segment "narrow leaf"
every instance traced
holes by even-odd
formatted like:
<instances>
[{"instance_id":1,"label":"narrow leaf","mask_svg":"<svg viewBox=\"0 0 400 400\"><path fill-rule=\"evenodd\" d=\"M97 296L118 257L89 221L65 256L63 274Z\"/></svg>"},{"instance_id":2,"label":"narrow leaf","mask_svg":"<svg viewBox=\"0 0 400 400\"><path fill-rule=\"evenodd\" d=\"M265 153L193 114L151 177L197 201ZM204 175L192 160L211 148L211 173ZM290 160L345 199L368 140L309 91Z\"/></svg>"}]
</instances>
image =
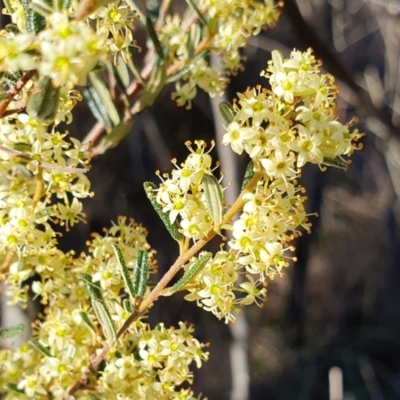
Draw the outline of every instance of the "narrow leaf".
<instances>
[{"instance_id":1,"label":"narrow leaf","mask_svg":"<svg viewBox=\"0 0 400 400\"><path fill-rule=\"evenodd\" d=\"M150 17L146 17L146 27L150 38L153 44L157 54L162 61L165 57L164 52L161 44L159 40L152 20Z\"/></svg>"},{"instance_id":2,"label":"narrow leaf","mask_svg":"<svg viewBox=\"0 0 400 400\"><path fill-rule=\"evenodd\" d=\"M79 312L79 313L82 319L82 320L89 329L95 334L96 334L96 329L92 323L86 312L82 311Z\"/></svg>"},{"instance_id":3,"label":"narrow leaf","mask_svg":"<svg viewBox=\"0 0 400 400\"><path fill-rule=\"evenodd\" d=\"M12 148L17 151L22 152L27 152L32 151L32 145L28 143L20 142L15 142L17 143L13 143Z\"/></svg>"},{"instance_id":4,"label":"narrow leaf","mask_svg":"<svg viewBox=\"0 0 400 400\"><path fill-rule=\"evenodd\" d=\"M241 190L244 190L250 182L254 175L254 166L253 161L250 161L247 166L246 168L245 175L243 179Z\"/></svg>"},{"instance_id":5,"label":"narrow leaf","mask_svg":"<svg viewBox=\"0 0 400 400\"><path fill-rule=\"evenodd\" d=\"M323 157L323 162L322 164L340 169L345 170L345 172L348 168L348 164L345 161L338 157L334 158Z\"/></svg>"},{"instance_id":6,"label":"narrow leaf","mask_svg":"<svg viewBox=\"0 0 400 400\"><path fill-rule=\"evenodd\" d=\"M46 21L44 17L38 13L33 10L32 13L31 17L32 19L32 23L35 33L37 33L43 30L46 26Z\"/></svg>"},{"instance_id":7,"label":"narrow leaf","mask_svg":"<svg viewBox=\"0 0 400 400\"><path fill-rule=\"evenodd\" d=\"M123 307L127 312L132 313L133 313L134 309L132 306L132 304L130 300L128 299L124 299L123 302Z\"/></svg>"},{"instance_id":8,"label":"narrow leaf","mask_svg":"<svg viewBox=\"0 0 400 400\"><path fill-rule=\"evenodd\" d=\"M199 25L197 24L192 24L189 31L188 39L186 45L186 47L188 55L188 59L190 60L194 57L195 51L200 42L201 36L201 29Z\"/></svg>"},{"instance_id":9,"label":"narrow leaf","mask_svg":"<svg viewBox=\"0 0 400 400\"><path fill-rule=\"evenodd\" d=\"M55 88L52 83L51 78L47 77L44 77L39 80L34 89L33 93L29 99L27 106L27 110L28 114L40 121L52 121L56 114L58 106L59 100L59 88Z\"/></svg>"},{"instance_id":10,"label":"narrow leaf","mask_svg":"<svg viewBox=\"0 0 400 400\"><path fill-rule=\"evenodd\" d=\"M16 336L23 332L25 330L25 326L23 324L19 324L14 326L5 328L0 328L0 339L8 339Z\"/></svg>"},{"instance_id":11,"label":"narrow leaf","mask_svg":"<svg viewBox=\"0 0 400 400\"><path fill-rule=\"evenodd\" d=\"M221 187L217 179L212 175L204 174L203 178L200 186L204 194L205 205L215 224L215 229L219 229L223 219L223 209L222 205L223 201L223 196Z\"/></svg>"},{"instance_id":12,"label":"narrow leaf","mask_svg":"<svg viewBox=\"0 0 400 400\"><path fill-rule=\"evenodd\" d=\"M49 349L40 344L38 340L31 340L30 339L29 344L37 350L42 354L47 357L52 357L52 356Z\"/></svg>"},{"instance_id":13,"label":"narrow leaf","mask_svg":"<svg viewBox=\"0 0 400 400\"><path fill-rule=\"evenodd\" d=\"M89 291L91 298L99 301L103 301L103 296L102 298L101 290L99 286L94 286L93 283L92 284L88 284L87 287Z\"/></svg>"},{"instance_id":14,"label":"narrow leaf","mask_svg":"<svg viewBox=\"0 0 400 400\"><path fill-rule=\"evenodd\" d=\"M207 263L211 258L212 257L212 253L206 252L208 253L203 254L198 260L191 265L189 269L180 280L171 287L169 291L171 295L179 290L193 279Z\"/></svg>"},{"instance_id":15,"label":"narrow leaf","mask_svg":"<svg viewBox=\"0 0 400 400\"><path fill-rule=\"evenodd\" d=\"M103 154L108 150L117 146L123 138L124 139L128 134L131 130L134 121L134 117L132 119L122 122L114 128L113 128L111 132L102 139L99 145L96 149L98 154Z\"/></svg>"},{"instance_id":16,"label":"narrow leaf","mask_svg":"<svg viewBox=\"0 0 400 400\"><path fill-rule=\"evenodd\" d=\"M159 16L159 8L160 8L158 0L147 0L145 1L146 9L153 20L157 20L157 19Z\"/></svg>"},{"instance_id":17,"label":"narrow leaf","mask_svg":"<svg viewBox=\"0 0 400 400\"><path fill-rule=\"evenodd\" d=\"M25 391L23 389L19 389L16 384L12 383L6 383L5 385L7 389L11 390L12 391L20 394L24 394L25 396Z\"/></svg>"},{"instance_id":18,"label":"narrow leaf","mask_svg":"<svg viewBox=\"0 0 400 400\"><path fill-rule=\"evenodd\" d=\"M175 73L170 75L168 78L168 83L174 82L184 77L190 70L191 65L197 61L198 60L207 57L209 54L209 52L210 51L206 50L199 53L190 60L190 64L184 66L179 70Z\"/></svg>"},{"instance_id":19,"label":"narrow leaf","mask_svg":"<svg viewBox=\"0 0 400 400\"><path fill-rule=\"evenodd\" d=\"M100 122L108 129L112 128L113 124L101 100L96 91L92 86L87 86L89 87L82 89L82 93L91 111L98 121Z\"/></svg>"},{"instance_id":20,"label":"narrow leaf","mask_svg":"<svg viewBox=\"0 0 400 400\"><path fill-rule=\"evenodd\" d=\"M208 22L204 16L198 8L194 0L187 0L187 2L189 5L198 16L199 18L205 26L208 26Z\"/></svg>"},{"instance_id":21,"label":"narrow leaf","mask_svg":"<svg viewBox=\"0 0 400 400\"><path fill-rule=\"evenodd\" d=\"M99 300L92 296L92 304L94 312L102 328L105 337L110 343L116 341L116 331L110 314L104 302Z\"/></svg>"},{"instance_id":22,"label":"narrow leaf","mask_svg":"<svg viewBox=\"0 0 400 400\"><path fill-rule=\"evenodd\" d=\"M148 272L148 256L147 251L139 251L134 271L134 279L133 284L135 296L143 297L147 286Z\"/></svg>"},{"instance_id":23,"label":"narrow leaf","mask_svg":"<svg viewBox=\"0 0 400 400\"><path fill-rule=\"evenodd\" d=\"M71 1L72 0L59 0L59 5L61 9L68 9L70 7Z\"/></svg>"},{"instance_id":24,"label":"narrow leaf","mask_svg":"<svg viewBox=\"0 0 400 400\"><path fill-rule=\"evenodd\" d=\"M220 102L219 105L219 110L226 123L229 124L234 120L236 113L231 104L227 102Z\"/></svg>"},{"instance_id":25,"label":"narrow leaf","mask_svg":"<svg viewBox=\"0 0 400 400\"><path fill-rule=\"evenodd\" d=\"M128 67L124 60L123 60L122 56L119 56L116 63L115 67L119 79L125 89L130 85L130 79Z\"/></svg>"},{"instance_id":26,"label":"narrow leaf","mask_svg":"<svg viewBox=\"0 0 400 400\"><path fill-rule=\"evenodd\" d=\"M168 83L171 83L176 81L184 77L190 70L190 65L185 65L187 66L184 66L175 73L170 75L168 78Z\"/></svg>"},{"instance_id":27,"label":"narrow leaf","mask_svg":"<svg viewBox=\"0 0 400 400\"><path fill-rule=\"evenodd\" d=\"M25 19L25 25L27 32L32 33L36 33L33 23L32 16L33 12L30 7L30 1L28 0L21 0L21 5L22 3Z\"/></svg>"},{"instance_id":28,"label":"narrow leaf","mask_svg":"<svg viewBox=\"0 0 400 400\"><path fill-rule=\"evenodd\" d=\"M146 83L141 74L139 70L132 60L130 58L126 64L129 68L133 74L134 76L142 86L146 86Z\"/></svg>"},{"instance_id":29,"label":"narrow leaf","mask_svg":"<svg viewBox=\"0 0 400 400\"><path fill-rule=\"evenodd\" d=\"M39 211L35 213L35 219L39 219L49 215L50 214L54 211L55 207L53 206L48 206L50 207L46 207Z\"/></svg>"},{"instance_id":30,"label":"narrow leaf","mask_svg":"<svg viewBox=\"0 0 400 400\"><path fill-rule=\"evenodd\" d=\"M92 302L92 306L95 314L102 328L104 335L109 342L113 342L116 338L116 333L114 325L111 316L101 293L100 285L92 281L91 277L87 274L79 274L79 278L84 280L90 293ZM81 317L83 316L83 320L85 323L89 321L81 313Z\"/></svg>"},{"instance_id":31,"label":"narrow leaf","mask_svg":"<svg viewBox=\"0 0 400 400\"><path fill-rule=\"evenodd\" d=\"M79 273L78 276L78 278L82 280L86 283L88 288L91 287L95 287L100 290L100 286L98 282L93 282L91 276L88 274L83 273Z\"/></svg>"},{"instance_id":32,"label":"narrow leaf","mask_svg":"<svg viewBox=\"0 0 400 400\"><path fill-rule=\"evenodd\" d=\"M282 54L279 50L274 50L271 52L271 56L273 63L274 66L278 71L282 71L283 70L283 66L284 58Z\"/></svg>"},{"instance_id":33,"label":"narrow leaf","mask_svg":"<svg viewBox=\"0 0 400 400\"><path fill-rule=\"evenodd\" d=\"M125 285L125 286L133 300L134 298L135 300L136 295L132 281L129 275L129 271L126 265L121 251L117 244L112 244L112 245L117 262L121 272Z\"/></svg>"},{"instance_id":34,"label":"narrow leaf","mask_svg":"<svg viewBox=\"0 0 400 400\"><path fill-rule=\"evenodd\" d=\"M112 121L114 126L117 126L121 121L120 117L116 108L113 100L107 87L104 82L99 73L91 72L89 76L90 81L97 93L104 107L107 111L108 115Z\"/></svg>"},{"instance_id":35,"label":"narrow leaf","mask_svg":"<svg viewBox=\"0 0 400 400\"><path fill-rule=\"evenodd\" d=\"M158 60L154 65L150 78L146 85L145 90L140 100L140 112L147 108L153 105L155 101L162 91L168 82L165 64Z\"/></svg>"},{"instance_id":36,"label":"narrow leaf","mask_svg":"<svg viewBox=\"0 0 400 400\"><path fill-rule=\"evenodd\" d=\"M138 284L138 288L137 293L139 297L143 297L145 293L147 287L148 273L148 253L145 251L141 251L138 253L142 256L138 258L139 279Z\"/></svg>"},{"instance_id":37,"label":"narrow leaf","mask_svg":"<svg viewBox=\"0 0 400 400\"><path fill-rule=\"evenodd\" d=\"M156 200L154 193L156 186L153 182L145 182L144 187L146 194L150 201L154 209L157 213L169 232L173 239L180 243L183 239L183 235L179 232L177 223L171 224L168 214L164 213L160 204Z\"/></svg>"}]
</instances>

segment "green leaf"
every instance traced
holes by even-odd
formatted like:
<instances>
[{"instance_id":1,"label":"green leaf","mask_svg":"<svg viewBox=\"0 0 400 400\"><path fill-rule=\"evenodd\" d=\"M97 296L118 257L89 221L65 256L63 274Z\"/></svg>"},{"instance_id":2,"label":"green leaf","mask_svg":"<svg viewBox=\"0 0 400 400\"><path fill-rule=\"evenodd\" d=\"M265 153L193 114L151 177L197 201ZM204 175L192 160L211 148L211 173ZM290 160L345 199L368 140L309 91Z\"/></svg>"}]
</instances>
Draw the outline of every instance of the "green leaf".
<instances>
[{"instance_id":1,"label":"green leaf","mask_svg":"<svg viewBox=\"0 0 400 400\"><path fill-rule=\"evenodd\" d=\"M87 274L82 273L78 275L80 279L84 280L91 296L92 306L95 314L102 328L105 337L110 343L116 340L116 332L110 313L108 309L101 293L101 288L99 284L92 281L91 277ZM81 314L85 323L89 321L89 319L85 319L84 315Z\"/></svg>"},{"instance_id":2,"label":"green leaf","mask_svg":"<svg viewBox=\"0 0 400 400\"><path fill-rule=\"evenodd\" d=\"M52 357L52 356L49 349L40 344L38 340L31 340L30 339L29 344L45 356L48 357Z\"/></svg>"},{"instance_id":3,"label":"green leaf","mask_svg":"<svg viewBox=\"0 0 400 400\"><path fill-rule=\"evenodd\" d=\"M20 394L24 394L25 396L25 391L22 389L18 389L17 385L13 383L7 383L6 382L5 387L8 389L12 391Z\"/></svg>"},{"instance_id":4,"label":"green leaf","mask_svg":"<svg viewBox=\"0 0 400 400\"><path fill-rule=\"evenodd\" d=\"M119 114L116 108L113 100L108 89L99 73L95 72L91 72L89 75L89 79L94 88L98 95L102 104L107 112L107 114L113 123L114 126L117 126L121 121Z\"/></svg>"},{"instance_id":5,"label":"green leaf","mask_svg":"<svg viewBox=\"0 0 400 400\"><path fill-rule=\"evenodd\" d=\"M50 77L44 77L39 80L34 89L32 94L29 99L27 106L27 111L29 115L35 118L40 121L53 121L57 111L59 101L60 89L54 87Z\"/></svg>"},{"instance_id":6,"label":"green leaf","mask_svg":"<svg viewBox=\"0 0 400 400\"><path fill-rule=\"evenodd\" d=\"M229 124L234 120L236 113L231 104L227 102L220 102L219 105L219 109L220 113L224 119L227 124Z\"/></svg>"},{"instance_id":7,"label":"green leaf","mask_svg":"<svg viewBox=\"0 0 400 400\"><path fill-rule=\"evenodd\" d=\"M27 32L32 33L36 33L32 23L32 14L33 12L30 7L30 1L28 0L21 0L21 5L22 3L24 13L25 21L25 25Z\"/></svg>"},{"instance_id":8,"label":"green leaf","mask_svg":"<svg viewBox=\"0 0 400 400\"><path fill-rule=\"evenodd\" d=\"M27 152L32 151L32 145L29 143L19 142L15 142L17 143L13 143L12 148L17 151L22 152Z\"/></svg>"},{"instance_id":9,"label":"green leaf","mask_svg":"<svg viewBox=\"0 0 400 400\"><path fill-rule=\"evenodd\" d=\"M323 160L322 164L340 169L346 171L348 168L348 164L343 160L339 157L334 158L324 157Z\"/></svg>"},{"instance_id":10,"label":"green leaf","mask_svg":"<svg viewBox=\"0 0 400 400\"><path fill-rule=\"evenodd\" d=\"M283 70L283 66L284 58L282 54L279 50L274 50L271 52L271 56L273 63L274 66L278 71L282 71Z\"/></svg>"},{"instance_id":11,"label":"green leaf","mask_svg":"<svg viewBox=\"0 0 400 400\"><path fill-rule=\"evenodd\" d=\"M13 72L0 72L0 76L2 85L4 84L10 87L15 86L16 83L22 78L23 74L19 71L15 71ZM11 32L15 34L19 34L19 30L15 31L17 32Z\"/></svg>"},{"instance_id":12,"label":"green leaf","mask_svg":"<svg viewBox=\"0 0 400 400\"><path fill-rule=\"evenodd\" d=\"M198 8L194 0L187 0L187 2L189 5L198 16L202 23L206 26L208 26L209 23L201 12Z\"/></svg>"},{"instance_id":13,"label":"green leaf","mask_svg":"<svg viewBox=\"0 0 400 400\"><path fill-rule=\"evenodd\" d=\"M38 13L34 11L32 13L31 19L32 17L32 24L36 34L46 28L46 21L44 17Z\"/></svg>"},{"instance_id":14,"label":"green leaf","mask_svg":"<svg viewBox=\"0 0 400 400\"><path fill-rule=\"evenodd\" d=\"M121 251L117 244L112 244L112 247L119 267L125 284L125 286L132 299L135 299L136 295L132 281L129 275L129 271L126 265Z\"/></svg>"},{"instance_id":15,"label":"green leaf","mask_svg":"<svg viewBox=\"0 0 400 400\"><path fill-rule=\"evenodd\" d=\"M82 311L79 312L79 313L82 319L82 320L89 329L95 334L97 333L96 330L96 329L92 323L92 322L88 316L86 312Z\"/></svg>"},{"instance_id":16,"label":"green leaf","mask_svg":"<svg viewBox=\"0 0 400 400\"><path fill-rule=\"evenodd\" d=\"M100 284L97 282L93 282L91 276L88 274L83 273L79 273L78 276L78 278L82 280L86 283L89 290L90 290L89 287L94 287L100 290Z\"/></svg>"},{"instance_id":17,"label":"green leaf","mask_svg":"<svg viewBox=\"0 0 400 400\"><path fill-rule=\"evenodd\" d=\"M143 297L145 293L147 285L148 273L148 255L147 251L139 251L134 271L134 278L133 285L136 296Z\"/></svg>"},{"instance_id":18,"label":"green leaf","mask_svg":"<svg viewBox=\"0 0 400 400\"><path fill-rule=\"evenodd\" d=\"M146 83L141 74L138 68L132 60L130 58L126 64L134 76L143 87L146 86Z\"/></svg>"},{"instance_id":19,"label":"green leaf","mask_svg":"<svg viewBox=\"0 0 400 400\"><path fill-rule=\"evenodd\" d=\"M213 253L205 252L200 258L191 265L189 269L179 281L170 288L169 292L172 294L178 291L193 279L207 263L211 258Z\"/></svg>"},{"instance_id":20,"label":"green leaf","mask_svg":"<svg viewBox=\"0 0 400 400\"><path fill-rule=\"evenodd\" d=\"M5 328L0 328L0 339L8 339L16 336L23 332L25 330L25 326L23 324L19 324L14 326Z\"/></svg>"},{"instance_id":21,"label":"green leaf","mask_svg":"<svg viewBox=\"0 0 400 400\"><path fill-rule=\"evenodd\" d=\"M222 207L223 200L223 196L221 186L217 179L212 175L204 174L200 187L204 194L205 204L206 208L214 222L214 229L218 230L222 222L223 218L223 205Z\"/></svg>"},{"instance_id":22,"label":"green leaf","mask_svg":"<svg viewBox=\"0 0 400 400\"><path fill-rule=\"evenodd\" d=\"M254 166L253 161L250 161L247 166L246 168L245 175L243 179L241 190L244 190L250 182L254 176Z\"/></svg>"},{"instance_id":23,"label":"green leaf","mask_svg":"<svg viewBox=\"0 0 400 400\"><path fill-rule=\"evenodd\" d=\"M130 85L130 79L128 67L126 63L123 59L122 56L118 56L116 65L115 66L116 71L120 81L125 89Z\"/></svg>"},{"instance_id":24,"label":"green leaf","mask_svg":"<svg viewBox=\"0 0 400 400\"><path fill-rule=\"evenodd\" d=\"M124 299L123 302L123 307L127 312L132 313L133 313L134 309L132 306L132 304L130 300L128 299Z\"/></svg>"},{"instance_id":25,"label":"green leaf","mask_svg":"<svg viewBox=\"0 0 400 400\"><path fill-rule=\"evenodd\" d=\"M45 207L45 208L35 213L35 219L39 219L49 215L50 214L54 211L55 207L56 206L48 206L50 207Z\"/></svg>"},{"instance_id":26,"label":"green leaf","mask_svg":"<svg viewBox=\"0 0 400 400\"><path fill-rule=\"evenodd\" d=\"M158 0L147 0L145 1L146 9L153 20L156 20L159 16L159 8L160 8Z\"/></svg>"},{"instance_id":27,"label":"green leaf","mask_svg":"<svg viewBox=\"0 0 400 400\"><path fill-rule=\"evenodd\" d=\"M68 9L70 7L71 1L72 0L59 0L59 8L62 9Z\"/></svg>"},{"instance_id":28,"label":"green leaf","mask_svg":"<svg viewBox=\"0 0 400 400\"><path fill-rule=\"evenodd\" d=\"M32 4L30 0L21 0L21 5L22 3L25 19L25 24L27 32L32 33L37 33L44 29L45 27L45 18L34 11L32 10L31 5Z\"/></svg>"},{"instance_id":29,"label":"green leaf","mask_svg":"<svg viewBox=\"0 0 400 400\"><path fill-rule=\"evenodd\" d=\"M177 222L171 224L168 214L164 213L160 204L156 200L154 192L156 189L156 185L152 182L146 182L143 184L147 196L149 199L153 207L166 227L171 236L175 240L179 243L183 241L183 236L179 231Z\"/></svg>"},{"instance_id":30,"label":"green leaf","mask_svg":"<svg viewBox=\"0 0 400 400\"><path fill-rule=\"evenodd\" d=\"M143 94L140 99L140 106L139 111L142 111L147 108L153 105L155 101L162 91L168 82L167 74L165 65L159 59L154 65L150 78L146 85L145 90Z\"/></svg>"},{"instance_id":31,"label":"green leaf","mask_svg":"<svg viewBox=\"0 0 400 400\"><path fill-rule=\"evenodd\" d=\"M98 121L102 123L106 129L112 128L113 124L109 116L105 107L96 91L92 86L87 86L89 87L82 89L82 93L91 111Z\"/></svg>"},{"instance_id":32,"label":"green leaf","mask_svg":"<svg viewBox=\"0 0 400 400\"><path fill-rule=\"evenodd\" d=\"M154 25L152 20L150 17L146 17L146 27L150 38L153 44L157 54L160 59L160 60L164 60L165 56L164 51L156 33Z\"/></svg>"},{"instance_id":33,"label":"green leaf","mask_svg":"<svg viewBox=\"0 0 400 400\"><path fill-rule=\"evenodd\" d=\"M190 60L190 64L184 66L179 70L175 73L170 75L168 78L168 83L171 83L176 81L184 77L190 70L191 65L195 63L198 60L207 57L209 54L209 52L210 51L206 50L199 53Z\"/></svg>"},{"instance_id":34,"label":"green leaf","mask_svg":"<svg viewBox=\"0 0 400 400\"><path fill-rule=\"evenodd\" d=\"M91 298L99 301L103 301L103 296L102 298L101 290L100 286L95 286L93 282L91 284L87 284L87 287L89 291Z\"/></svg>"},{"instance_id":35,"label":"green leaf","mask_svg":"<svg viewBox=\"0 0 400 400\"><path fill-rule=\"evenodd\" d=\"M134 118L130 119L131 120L121 122L121 123L112 129L112 131L101 140L98 146L98 154L103 154L108 150L117 146L130 132L134 122Z\"/></svg>"},{"instance_id":36,"label":"green leaf","mask_svg":"<svg viewBox=\"0 0 400 400\"><path fill-rule=\"evenodd\" d=\"M92 299L92 306L95 314L102 328L104 335L109 343L113 343L116 339L116 332L110 313L103 300L93 296Z\"/></svg>"},{"instance_id":37,"label":"green leaf","mask_svg":"<svg viewBox=\"0 0 400 400\"><path fill-rule=\"evenodd\" d=\"M201 29L199 25L197 24L192 24L190 27L188 38L186 45L186 47L188 55L188 59L190 60L194 57L195 51L200 42L201 36Z\"/></svg>"}]
</instances>

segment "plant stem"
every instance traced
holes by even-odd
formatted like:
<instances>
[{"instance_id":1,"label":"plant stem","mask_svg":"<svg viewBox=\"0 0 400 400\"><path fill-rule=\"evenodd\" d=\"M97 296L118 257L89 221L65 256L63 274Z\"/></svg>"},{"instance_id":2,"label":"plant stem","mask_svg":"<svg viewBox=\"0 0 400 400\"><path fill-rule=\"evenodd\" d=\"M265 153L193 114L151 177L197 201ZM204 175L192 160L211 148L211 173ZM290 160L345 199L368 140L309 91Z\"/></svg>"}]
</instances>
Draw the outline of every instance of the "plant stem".
<instances>
[{"instance_id":1,"label":"plant stem","mask_svg":"<svg viewBox=\"0 0 400 400\"><path fill-rule=\"evenodd\" d=\"M13 87L8 90L5 96L0 102L0 119L4 114L8 106L13 99L22 89L33 77L36 73L36 69L31 71L27 72Z\"/></svg>"},{"instance_id":2,"label":"plant stem","mask_svg":"<svg viewBox=\"0 0 400 400\"><path fill-rule=\"evenodd\" d=\"M84 382L88 379L89 375L96 370L97 367L104 358L108 352L116 342L128 329L130 325L147 311L158 298L167 285L188 260L204 247L210 240L216 236L218 232L211 230L207 235L196 243L183 254L179 256L175 262L150 293L141 303L138 309L132 313L122 326L117 333L117 338L115 342L106 344L100 353L91 359L90 364L73 387L70 388L64 396L62 400L67 400L77 391L85 386ZM244 204L243 195L253 191L259 181L263 178L264 174L260 172L256 172L252 179L225 215L221 225L227 224L238 211L242 209Z\"/></svg>"}]
</instances>

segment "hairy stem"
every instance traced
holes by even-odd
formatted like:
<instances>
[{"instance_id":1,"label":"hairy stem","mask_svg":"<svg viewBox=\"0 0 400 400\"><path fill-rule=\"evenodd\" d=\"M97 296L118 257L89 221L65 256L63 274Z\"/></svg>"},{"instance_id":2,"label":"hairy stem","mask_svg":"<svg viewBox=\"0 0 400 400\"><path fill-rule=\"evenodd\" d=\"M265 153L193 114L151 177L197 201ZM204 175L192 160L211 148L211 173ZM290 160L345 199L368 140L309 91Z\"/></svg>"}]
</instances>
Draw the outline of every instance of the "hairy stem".
<instances>
[{"instance_id":1,"label":"hairy stem","mask_svg":"<svg viewBox=\"0 0 400 400\"><path fill-rule=\"evenodd\" d=\"M167 285L188 260L204 247L210 240L216 236L218 232L211 230L207 235L196 243L183 254L178 257L176 261L144 300L140 304L139 308L133 312L118 331L116 341L127 331L130 325L147 311L158 298ZM105 345L101 352L91 359L90 364L73 387L70 388L63 398L63 400L67 400L72 395L85 386L85 383L91 373L95 371L97 367L116 342ZM244 202L243 195L253 191L259 181L263 178L264 174L260 172L256 172L254 176L245 189L241 193L235 202L230 208L225 215L221 225L229 223L234 215L243 208Z\"/></svg>"}]
</instances>

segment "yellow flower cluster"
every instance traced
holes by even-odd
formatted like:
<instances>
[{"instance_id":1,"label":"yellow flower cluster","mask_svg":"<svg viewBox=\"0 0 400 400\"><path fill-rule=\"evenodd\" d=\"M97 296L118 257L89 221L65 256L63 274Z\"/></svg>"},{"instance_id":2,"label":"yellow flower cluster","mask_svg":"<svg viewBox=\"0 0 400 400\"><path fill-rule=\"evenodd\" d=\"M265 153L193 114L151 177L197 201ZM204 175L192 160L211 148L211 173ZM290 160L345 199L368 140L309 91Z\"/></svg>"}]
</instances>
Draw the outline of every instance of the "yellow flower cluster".
<instances>
[{"instance_id":1,"label":"yellow flower cluster","mask_svg":"<svg viewBox=\"0 0 400 400\"><path fill-rule=\"evenodd\" d=\"M171 177L165 176L156 197L164 212L168 214L171 222L178 225L185 238L183 248L187 247L187 240L198 240L222 229L232 230L232 238L228 243L228 250L221 250L198 270L188 284L182 285L181 290L188 290L187 300L195 301L203 308L228 321L234 321L240 306L251 304L266 297L265 281L267 277L271 279L282 274L282 268L287 267L291 258L287 254L292 248L289 243L300 234L299 228L310 229L303 203L306 199L304 189L297 184L303 165L308 162L320 165L335 165L344 169L348 166L341 156L352 154L357 148L355 144L363 135L356 130L350 132L350 124L342 125L338 120L335 101L338 91L331 76L319 74L319 66L310 50L306 52L293 51L287 60L278 52L274 52L266 70L261 74L268 78L272 90L260 88L250 89L239 95L239 99L229 111L227 131L223 138L223 144L232 146L232 150L240 154L245 151L252 160L250 170L255 177L250 190L245 188L238 201L229 209L222 199L223 188L216 178L212 179L211 158L204 150L206 144L197 141L197 149L193 150L190 146L191 154L183 164L172 171ZM242 211L239 218L231 226L231 210ZM187 275L196 261L192 260L185 267ZM239 275L245 276L243 283L239 283Z\"/></svg>"},{"instance_id":2,"label":"yellow flower cluster","mask_svg":"<svg viewBox=\"0 0 400 400\"><path fill-rule=\"evenodd\" d=\"M12 353L7 350L0 352L0 385L15 388L4 399L46 398L50 393L56 400L64 397L68 388L78 381L83 370L88 367L92 349L103 345L102 333L97 321L98 317L91 305L91 295L82 276L91 276L93 284L99 284L106 296L105 301L112 323L117 330L122 326L136 305L122 295L124 284L112 246L117 242L124 257L128 261L127 268L132 274L139 251L149 249L145 239L146 232L142 227L121 217L117 224L113 225L105 236L95 235L88 245L92 253L75 258L72 253L64 254L55 250L45 258L43 253L37 269L40 273L40 281L35 281L32 287L33 291L42 298L42 302L46 304L45 317L35 328L29 345L24 345ZM188 366L194 361L199 368L203 360L207 359L208 353L203 350L205 346L192 337L193 328L182 323L176 328L167 328L161 323L153 328L138 318L125 333L124 340L118 340L106 359L98 378L93 377L86 392L91 391L104 399L160 398L175 399L182 398L194 400L189 389L181 389L180 385L185 382L191 383L193 378ZM155 265L150 251L150 273L154 273ZM83 400L91 398L89 394L81 394L74 398ZM19 279L24 279L23 273L19 273ZM27 257L30 264L34 257Z\"/></svg>"},{"instance_id":3,"label":"yellow flower cluster","mask_svg":"<svg viewBox=\"0 0 400 400\"><path fill-rule=\"evenodd\" d=\"M245 46L249 38L259 33L262 28L275 25L280 13L273 0L256 1L240 0L223 0L217 1L199 0L195 10L201 15L199 23L190 25L190 29L180 17L176 15L171 18L167 18L167 23L160 29L160 40L162 44L169 44L169 60L186 64L191 60L187 71L176 84L176 92L173 96L179 106L187 105L187 109L191 107L191 101L196 95L198 87L213 96L223 92L228 82L227 75L236 74L238 70L242 68L240 51L241 47ZM221 59L223 71L208 65L204 58L209 51L215 51Z\"/></svg>"}]
</instances>

